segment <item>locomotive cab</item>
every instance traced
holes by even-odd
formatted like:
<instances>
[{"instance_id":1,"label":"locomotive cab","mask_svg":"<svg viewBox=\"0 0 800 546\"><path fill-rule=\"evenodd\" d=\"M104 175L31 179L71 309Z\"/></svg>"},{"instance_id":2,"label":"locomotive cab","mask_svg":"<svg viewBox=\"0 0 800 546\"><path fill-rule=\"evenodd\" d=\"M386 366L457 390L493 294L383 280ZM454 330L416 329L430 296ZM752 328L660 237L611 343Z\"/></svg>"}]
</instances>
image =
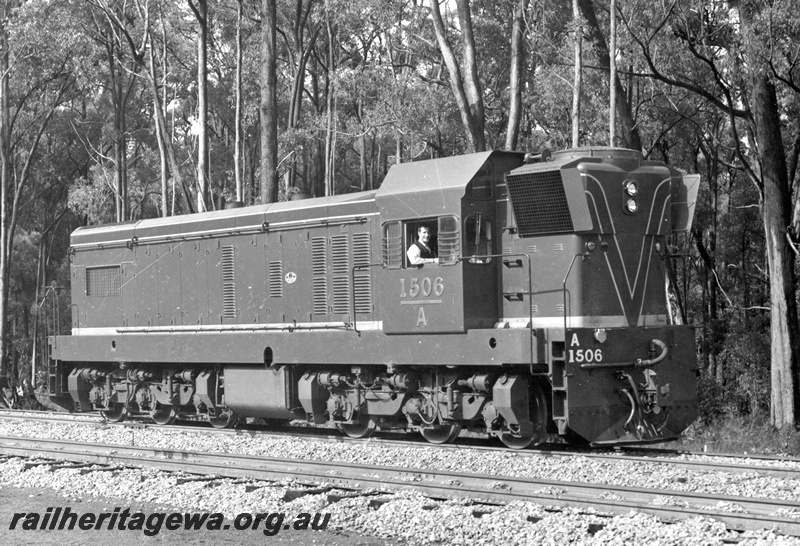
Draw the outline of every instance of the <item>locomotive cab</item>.
<instances>
[{"instance_id":1,"label":"locomotive cab","mask_svg":"<svg viewBox=\"0 0 800 546\"><path fill-rule=\"evenodd\" d=\"M383 303L379 313L386 334L463 333L471 329L490 328L498 321L500 310L498 294L499 272L496 244L501 238L497 195L503 184L503 174L523 164L523 154L500 152L486 152L464 156L397 165L388 174L376 196L382 220L382 269L379 280ZM416 241L418 227L422 224L431 226L438 262L415 266L409 263L405 253Z\"/></svg>"}]
</instances>

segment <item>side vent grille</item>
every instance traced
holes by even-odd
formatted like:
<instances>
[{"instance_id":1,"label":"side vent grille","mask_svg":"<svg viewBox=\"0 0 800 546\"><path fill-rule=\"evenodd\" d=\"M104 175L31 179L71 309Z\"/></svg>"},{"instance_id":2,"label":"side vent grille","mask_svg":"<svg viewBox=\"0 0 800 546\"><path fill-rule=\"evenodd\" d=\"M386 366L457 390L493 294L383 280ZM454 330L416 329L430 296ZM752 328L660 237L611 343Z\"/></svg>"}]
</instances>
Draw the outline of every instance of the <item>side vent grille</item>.
<instances>
[{"instance_id":1,"label":"side vent grille","mask_svg":"<svg viewBox=\"0 0 800 546\"><path fill-rule=\"evenodd\" d=\"M506 180L509 191L516 220L518 232L521 237L528 237L550 233L560 233L573 231L573 225L562 180L561 170L540 172L527 172L519 174L506 175Z\"/></svg>"},{"instance_id":2,"label":"side vent grille","mask_svg":"<svg viewBox=\"0 0 800 546\"><path fill-rule=\"evenodd\" d=\"M371 271L368 267L364 269L355 271L355 276L354 280L355 290L354 296L355 300L355 309L356 313L368 313L372 312L371 290ZM370 233L358 233L353 235L353 266L368 266L371 262Z\"/></svg>"},{"instance_id":3,"label":"side vent grille","mask_svg":"<svg viewBox=\"0 0 800 546\"><path fill-rule=\"evenodd\" d=\"M235 264L234 260L235 252L235 247L231 245L222 247L222 278L223 300L223 318L236 318L237 314L236 305L235 278Z\"/></svg>"},{"instance_id":4,"label":"side vent grille","mask_svg":"<svg viewBox=\"0 0 800 546\"><path fill-rule=\"evenodd\" d=\"M331 237L332 253L332 259L333 273L336 274L349 273L348 239L348 235L337 235Z\"/></svg>"},{"instance_id":5,"label":"side vent grille","mask_svg":"<svg viewBox=\"0 0 800 546\"><path fill-rule=\"evenodd\" d=\"M283 266L282 261L273 261L269 263L269 293L270 297L283 297Z\"/></svg>"},{"instance_id":6,"label":"side vent grille","mask_svg":"<svg viewBox=\"0 0 800 546\"><path fill-rule=\"evenodd\" d=\"M349 236L346 234L331 236L331 249L333 280L333 293L332 310L334 314L348 314L350 307L350 280L349 257Z\"/></svg>"},{"instance_id":7,"label":"side vent grille","mask_svg":"<svg viewBox=\"0 0 800 546\"><path fill-rule=\"evenodd\" d=\"M313 315L328 315L328 289L326 243L326 237L313 237L311 243L312 248L313 306Z\"/></svg>"},{"instance_id":8,"label":"side vent grille","mask_svg":"<svg viewBox=\"0 0 800 546\"><path fill-rule=\"evenodd\" d=\"M349 298L350 294L350 278L342 276L338 276L333 278L333 314L346 314L349 312L350 304Z\"/></svg>"},{"instance_id":9,"label":"side vent grille","mask_svg":"<svg viewBox=\"0 0 800 546\"><path fill-rule=\"evenodd\" d=\"M86 268L86 295L94 297L121 296L121 266L110 266Z\"/></svg>"}]
</instances>

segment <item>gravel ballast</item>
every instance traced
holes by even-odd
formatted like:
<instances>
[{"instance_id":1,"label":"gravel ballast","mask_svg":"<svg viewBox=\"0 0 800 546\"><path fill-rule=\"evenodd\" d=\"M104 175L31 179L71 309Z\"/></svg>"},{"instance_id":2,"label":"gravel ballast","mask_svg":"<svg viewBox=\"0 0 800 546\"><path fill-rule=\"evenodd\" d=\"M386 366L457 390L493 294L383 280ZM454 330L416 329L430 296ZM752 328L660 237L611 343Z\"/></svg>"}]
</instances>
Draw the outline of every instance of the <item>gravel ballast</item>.
<instances>
[{"instance_id":1,"label":"gravel ballast","mask_svg":"<svg viewBox=\"0 0 800 546\"><path fill-rule=\"evenodd\" d=\"M13 458L0 463L0 482L8 487L50 487L65 496L65 506L70 498L109 497L120 498L120 506L133 502L149 502L180 510L220 512L231 518L239 513L282 512L292 514L320 512L332 514L329 527L416 544L442 543L447 544L721 544L736 541L743 544L800 544L800 539L781 536L766 530L741 534L725 530L725 525L703 516L672 524L641 513L612 517L571 509L554 509L528 502L517 502L504 506L471 505L465 500L433 501L415 492L381 493L379 497L354 497L330 504L326 495L308 495L287 503L282 500L291 483L246 490L246 484L231 481L178 483L177 474L145 469L128 469L115 472L93 472L82 475L75 469L50 470L44 465L25 470L21 459ZM0 420L0 435L66 440L176 450L226 453L356 463L483 474L585 482L656 489L668 489L727 495L794 500L800 499L800 485L797 481L763 476L756 473L694 472L654 462L641 463L595 460L585 457L552 457L459 449L325 441L285 436L220 435L155 428L109 426L104 424L36 423ZM375 498L387 501L376 505Z\"/></svg>"}]
</instances>

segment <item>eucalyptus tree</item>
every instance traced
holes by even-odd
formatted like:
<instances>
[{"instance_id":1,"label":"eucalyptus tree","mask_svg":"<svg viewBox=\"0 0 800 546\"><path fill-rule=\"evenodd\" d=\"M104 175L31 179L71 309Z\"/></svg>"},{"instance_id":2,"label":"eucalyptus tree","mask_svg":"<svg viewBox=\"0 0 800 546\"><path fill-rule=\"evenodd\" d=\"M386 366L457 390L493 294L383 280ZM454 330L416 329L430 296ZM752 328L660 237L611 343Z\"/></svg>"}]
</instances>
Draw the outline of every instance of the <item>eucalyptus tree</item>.
<instances>
[{"instance_id":1,"label":"eucalyptus tree","mask_svg":"<svg viewBox=\"0 0 800 546\"><path fill-rule=\"evenodd\" d=\"M431 0L431 17L435 31L437 41L449 73L450 84L462 119L470 151L482 151L486 150L485 127L485 116L482 87L479 71L470 3L469 0L456 0L456 9L459 26L457 32L446 25L439 0ZM451 41L454 35L460 36L462 60L459 61Z\"/></svg>"},{"instance_id":2,"label":"eucalyptus tree","mask_svg":"<svg viewBox=\"0 0 800 546\"><path fill-rule=\"evenodd\" d=\"M12 265L11 259L24 189L32 183L34 167L44 159L39 152L43 134L61 106L78 92L75 75L82 73L83 67L79 66L88 46L82 36L67 32L74 26L75 21L69 5L33 0L26 2L3 1L0 16L0 349L2 376L7 372L5 367L9 344L7 325L10 272Z\"/></svg>"},{"instance_id":3,"label":"eucalyptus tree","mask_svg":"<svg viewBox=\"0 0 800 546\"><path fill-rule=\"evenodd\" d=\"M748 0L705 5L699 10L694 2L682 0L668 6L640 3L630 4L626 24L647 66L646 76L693 93L697 98L725 113L735 152L735 167L744 170L759 192L770 284L771 378L771 420L778 429L796 425L800 408L798 377L800 370L800 327L797 314L796 283L791 235L798 233L791 216L791 191L784 133L788 128L785 107L798 93L789 83L795 73L792 58L796 58L798 17L792 2L783 0L766 4Z\"/></svg>"},{"instance_id":4,"label":"eucalyptus tree","mask_svg":"<svg viewBox=\"0 0 800 546\"><path fill-rule=\"evenodd\" d=\"M167 125L154 53L155 34L153 26L154 13L158 10L161 20L161 24L165 26L163 10L171 4L157 0L137 0L131 5L126 5L127 11L120 12L114 0L98 0L91 5L108 21L117 42L125 45L126 54L125 59L130 61L136 68L137 80L143 81L150 92L154 121L157 126L156 135L159 147L166 158L166 162L161 166L163 170L168 164L174 183L175 191L181 198L184 212L194 212L191 194L184 180L174 143ZM162 214L167 213L162 207ZM166 30L161 33L166 36Z\"/></svg>"},{"instance_id":5,"label":"eucalyptus tree","mask_svg":"<svg viewBox=\"0 0 800 546\"><path fill-rule=\"evenodd\" d=\"M261 15L261 94L259 111L261 120L261 198L263 203L276 202L278 198L278 120L279 115L277 100L277 15L276 2L272 0L263 0Z\"/></svg>"}]
</instances>

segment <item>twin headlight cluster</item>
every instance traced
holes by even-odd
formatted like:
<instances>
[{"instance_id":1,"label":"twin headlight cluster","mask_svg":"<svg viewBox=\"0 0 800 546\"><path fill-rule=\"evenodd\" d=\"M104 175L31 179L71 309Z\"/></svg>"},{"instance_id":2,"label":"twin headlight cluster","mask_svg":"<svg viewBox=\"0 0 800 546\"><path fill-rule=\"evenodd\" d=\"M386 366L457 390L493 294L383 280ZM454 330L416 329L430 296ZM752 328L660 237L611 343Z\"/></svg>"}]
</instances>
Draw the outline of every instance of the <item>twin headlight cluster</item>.
<instances>
[{"instance_id":1,"label":"twin headlight cluster","mask_svg":"<svg viewBox=\"0 0 800 546\"><path fill-rule=\"evenodd\" d=\"M637 197L639 190L637 184L634 180L625 180L623 183L623 208L626 214L635 214L638 210L638 204Z\"/></svg>"}]
</instances>

